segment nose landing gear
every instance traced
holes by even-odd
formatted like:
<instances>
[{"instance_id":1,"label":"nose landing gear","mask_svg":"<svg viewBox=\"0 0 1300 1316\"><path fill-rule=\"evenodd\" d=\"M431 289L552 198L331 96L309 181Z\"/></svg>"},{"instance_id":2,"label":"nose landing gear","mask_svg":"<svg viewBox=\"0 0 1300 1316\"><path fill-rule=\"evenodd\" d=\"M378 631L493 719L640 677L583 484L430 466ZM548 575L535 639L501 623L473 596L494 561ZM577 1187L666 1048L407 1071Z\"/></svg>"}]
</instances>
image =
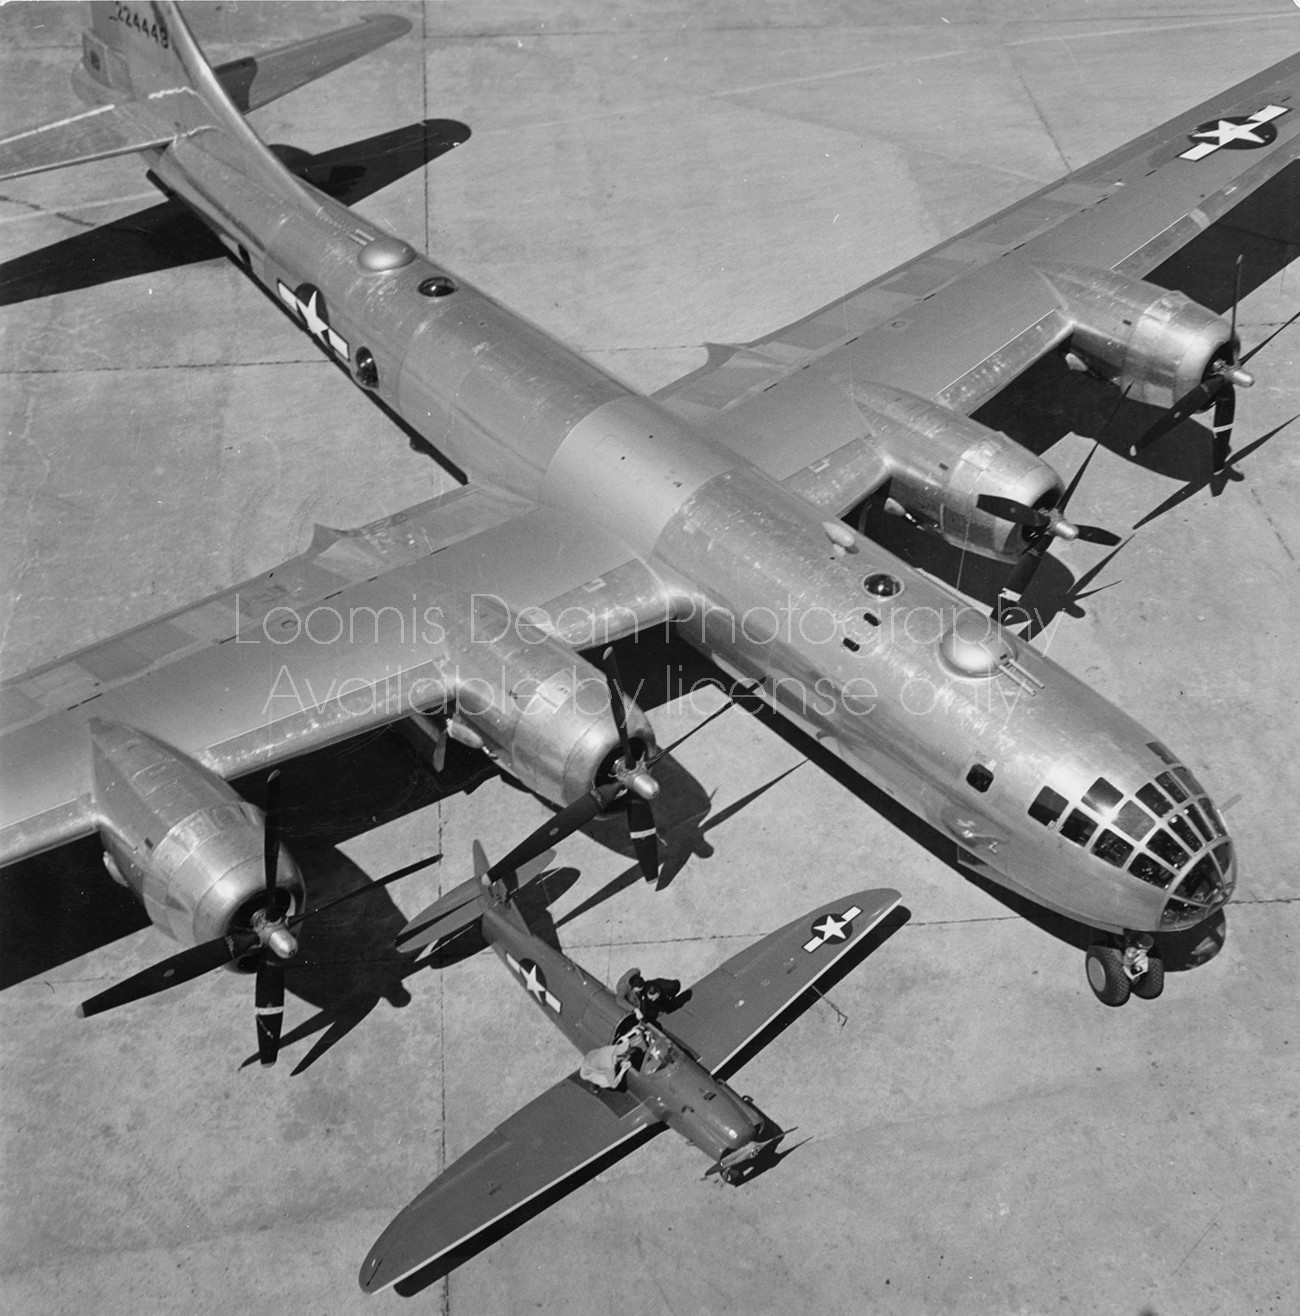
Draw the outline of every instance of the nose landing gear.
<instances>
[{"instance_id":1,"label":"nose landing gear","mask_svg":"<svg viewBox=\"0 0 1300 1316\"><path fill-rule=\"evenodd\" d=\"M1156 999L1164 989L1165 968L1163 960L1154 948L1154 938L1148 933L1127 933L1117 942L1094 942L1087 951L1086 970L1089 985L1101 1003L1116 1007L1126 1004L1131 994L1143 999Z\"/></svg>"}]
</instances>

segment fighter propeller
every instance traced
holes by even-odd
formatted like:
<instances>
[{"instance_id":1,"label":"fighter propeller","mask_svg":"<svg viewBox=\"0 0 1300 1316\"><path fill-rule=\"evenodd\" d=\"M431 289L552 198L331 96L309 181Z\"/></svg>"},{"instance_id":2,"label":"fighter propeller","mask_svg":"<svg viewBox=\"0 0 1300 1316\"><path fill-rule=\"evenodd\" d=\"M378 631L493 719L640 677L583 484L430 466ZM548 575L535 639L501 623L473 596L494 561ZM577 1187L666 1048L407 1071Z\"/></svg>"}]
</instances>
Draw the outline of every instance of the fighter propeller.
<instances>
[{"instance_id":1,"label":"fighter propeller","mask_svg":"<svg viewBox=\"0 0 1300 1316\"><path fill-rule=\"evenodd\" d=\"M1020 600L1041 565L1053 538L1069 541L1078 540L1110 546L1119 545L1121 537L1101 527L1074 523L1065 518L1064 513L1099 445L1095 442L1054 508L1039 509L994 495L979 495L977 506L997 517L1023 526L1025 547L1010 576L1000 591L994 617L1001 626L1020 605Z\"/></svg>"},{"instance_id":2,"label":"fighter propeller","mask_svg":"<svg viewBox=\"0 0 1300 1316\"><path fill-rule=\"evenodd\" d=\"M264 868L266 880L266 904L252 915L250 928L238 928L222 936L186 949L96 994L77 1007L78 1016L88 1017L158 993L256 954L255 1004L259 1060L264 1067L274 1064L278 1055L284 1004L284 961L297 954L298 942L292 931L310 917L343 902L386 885L434 862L439 855L351 891L288 919L287 893L276 885L279 850L279 770L268 777L264 833Z\"/></svg>"}]
</instances>

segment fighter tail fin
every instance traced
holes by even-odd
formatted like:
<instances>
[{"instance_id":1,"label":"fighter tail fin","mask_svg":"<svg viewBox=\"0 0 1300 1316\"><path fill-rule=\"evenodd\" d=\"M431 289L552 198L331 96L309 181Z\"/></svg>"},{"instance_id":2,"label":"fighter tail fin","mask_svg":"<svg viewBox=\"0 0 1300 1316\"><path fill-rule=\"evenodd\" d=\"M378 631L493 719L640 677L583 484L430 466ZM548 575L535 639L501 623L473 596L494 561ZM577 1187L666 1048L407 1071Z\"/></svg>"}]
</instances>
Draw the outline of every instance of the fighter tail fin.
<instances>
[{"instance_id":1,"label":"fighter tail fin","mask_svg":"<svg viewBox=\"0 0 1300 1316\"><path fill-rule=\"evenodd\" d=\"M498 871L491 865L481 844L476 839L473 845L474 876L452 889L408 922L398 935L396 945L400 952L416 951L443 941L477 923L491 900L505 901L511 915L526 928L512 901L517 892L544 871L554 857L554 851L547 851L531 860L517 871Z\"/></svg>"}]
</instances>

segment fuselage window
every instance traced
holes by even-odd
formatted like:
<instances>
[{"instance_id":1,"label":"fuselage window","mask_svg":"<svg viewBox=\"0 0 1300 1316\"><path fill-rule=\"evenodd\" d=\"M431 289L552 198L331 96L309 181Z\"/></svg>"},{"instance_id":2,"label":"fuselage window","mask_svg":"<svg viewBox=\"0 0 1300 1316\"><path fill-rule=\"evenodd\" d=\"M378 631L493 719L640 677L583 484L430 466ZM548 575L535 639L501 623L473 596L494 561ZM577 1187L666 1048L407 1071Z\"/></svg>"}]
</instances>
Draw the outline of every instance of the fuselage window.
<instances>
[{"instance_id":1,"label":"fuselage window","mask_svg":"<svg viewBox=\"0 0 1300 1316\"><path fill-rule=\"evenodd\" d=\"M980 793L986 792L993 782L994 774L986 765L977 762L969 770L966 776L967 783Z\"/></svg>"},{"instance_id":2,"label":"fuselage window","mask_svg":"<svg viewBox=\"0 0 1300 1316\"><path fill-rule=\"evenodd\" d=\"M1128 872L1143 881L1161 888L1167 888L1173 880L1174 874L1169 870L1146 854L1138 853L1132 862Z\"/></svg>"},{"instance_id":3,"label":"fuselage window","mask_svg":"<svg viewBox=\"0 0 1300 1316\"><path fill-rule=\"evenodd\" d=\"M1053 826L1067 807L1068 800L1049 787L1043 787L1028 809L1029 816L1046 826Z\"/></svg>"},{"instance_id":4,"label":"fuselage window","mask_svg":"<svg viewBox=\"0 0 1300 1316\"><path fill-rule=\"evenodd\" d=\"M374 389L378 386L379 379L378 368L372 353L365 347L359 347L356 352L356 375L357 381L363 388Z\"/></svg>"},{"instance_id":5,"label":"fuselage window","mask_svg":"<svg viewBox=\"0 0 1300 1316\"><path fill-rule=\"evenodd\" d=\"M456 292L457 286L453 280L445 276L431 276L424 279L418 286L419 293L423 296L431 298L437 298L446 296Z\"/></svg>"},{"instance_id":6,"label":"fuselage window","mask_svg":"<svg viewBox=\"0 0 1300 1316\"><path fill-rule=\"evenodd\" d=\"M1104 814L1115 807L1123 799L1123 794L1112 783L1100 776L1088 790L1084 796L1083 803L1099 813Z\"/></svg>"},{"instance_id":7,"label":"fuselage window","mask_svg":"<svg viewBox=\"0 0 1300 1316\"><path fill-rule=\"evenodd\" d=\"M1125 834L1137 841L1141 841L1155 826L1154 821L1148 813L1136 803L1128 801L1119 811L1114 820L1114 825Z\"/></svg>"},{"instance_id":8,"label":"fuselage window","mask_svg":"<svg viewBox=\"0 0 1300 1316\"><path fill-rule=\"evenodd\" d=\"M1103 829L1093 847L1093 853L1098 857L1118 868L1122 867L1134 850L1134 846L1116 833Z\"/></svg>"},{"instance_id":9,"label":"fuselage window","mask_svg":"<svg viewBox=\"0 0 1300 1316\"><path fill-rule=\"evenodd\" d=\"M1169 833L1163 830L1158 830L1147 842L1148 848L1161 859L1173 867L1178 868L1188 859L1188 855Z\"/></svg>"},{"instance_id":10,"label":"fuselage window","mask_svg":"<svg viewBox=\"0 0 1300 1316\"><path fill-rule=\"evenodd\" d=\"M1148 743L1148 748L1160 758L1167 765L1172 766L1176 764L1177 760L1168 748L1159 742L1154 741Z\"/></svg>"},{"instance_id":11,"label":"fuselage window","mask_svg":"<svg viewBox=\"0 0 1300 1316\"><path fill-rule=\"evenodd\" d=\"M1078 845L1086 845L1096 830L1098 825L1096 821L1078 809L1074 809L1059 828L1062 836Z\"/></svg>"},{"instance_id":12,"label":"fuselage window","mask_svg":"<svg viewBox=\"0 0 1300 1316\"><path fill-rule=\"evenodd\" d=\"M1171 805L1168 799L1153 785L1148 783L1136 792L1136 797L1158 817L1162 817L1170 811Z\"/></svg>"},{"instance_id":13,"label":"fuselage window","mask_svg":"<svg viewBox=\"0 0 1300 1316\"><path fill-rule=\"evenodd\" d=\"M903 587L902 582L895 576L886 572L877 572L868 575L864 578L862 584L865 591L874 597L881 598L891 598L900 593Z\"/></svg>"}]
</instances>

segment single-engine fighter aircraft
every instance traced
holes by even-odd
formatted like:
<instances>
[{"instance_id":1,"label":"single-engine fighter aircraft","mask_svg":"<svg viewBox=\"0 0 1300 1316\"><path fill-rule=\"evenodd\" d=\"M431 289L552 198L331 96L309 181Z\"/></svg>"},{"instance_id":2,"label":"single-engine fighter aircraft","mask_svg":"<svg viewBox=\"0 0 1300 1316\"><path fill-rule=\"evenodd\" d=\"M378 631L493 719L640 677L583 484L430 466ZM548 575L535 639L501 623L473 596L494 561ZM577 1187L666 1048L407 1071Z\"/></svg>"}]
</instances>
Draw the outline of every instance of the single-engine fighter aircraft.
<instances>
[{"instance_id":1,"label":"single-engine fighter aircraft","mask_svg":"<svg viewBox=\"0 0 1300 1316\"><path fill-rule=\"evenodd\" d=\"M1002 624L1052 538L1114 538L1064 518L1064 481L1045 461L969 414L1053 349L1135 398L1176 412L1215 407L1222 462L1236 389L1249 383L1233 322L1143 277L1298 155L1300 57L1290 57L802 320L712 359L653 398L637 394L439 264L294 176L246 124L243 113L406 30L385 17L213 70L174 3L95 4L74 86L93 108L0 141L3 178L138 150L154 183L209 224L239 265L328 358L469 476L468 486L355 531L320 530L306 553L218 595L11 680L4 686L2 750L10 776L0 816L0 862L97 832L156 922L184 942L202 942L248 925L266 903L257 822L227 780L402 718L480 748L522 783L562 807L614 785L613 802L649 801L654 736L643 711L630 704L624 737L612 723L603 677L579 652L664 623L949 839L969 869L1097 931L1086 960L1091 987L1108 1004L1160 993L1165 975L1151 934L1194 927L1227 903L1237 878L1234 848L1216 808L1177 752ZM1015 566L993 619L841 520L866 495L887 489L892 505L953 543ZM131 777L119 760L132 736L148 736L149 768ZM187 786L221 800L183 818L171 806ZM299 877L287 860L277 876L297 908Z\"/></svg>"},{"instance_id":2,"label":"single-engine fighter aircraft","mask_svg":"<svg viewBox=\"0 0 1300 1316\"><path fill-rule=\"evenodd\" d=\"M719 1077L734 1070L738 1055L817 983L899 903L899 892L883 889L862 891L830 902L746 948L685 991L671 982L653 1009L635 970L618 995L531 931L513 898L527 877L506 867L509 857L490 867L476 842L474 875L407 923L396 943L403 951L444 944L475 926L538 1007L585 1055L583 1065L516 1113L444 1171L395 1218L375 1243L360 1270L359 1281L366 1292L379 1291L438 1261L472 1249L476 1241L547 1191L553 1192L600 1159L619 1159L668 1126L705 1152L723 1181L739 1184L763 1149L774 1147L784 1133Z\"/></svg>"}]
</instances>

